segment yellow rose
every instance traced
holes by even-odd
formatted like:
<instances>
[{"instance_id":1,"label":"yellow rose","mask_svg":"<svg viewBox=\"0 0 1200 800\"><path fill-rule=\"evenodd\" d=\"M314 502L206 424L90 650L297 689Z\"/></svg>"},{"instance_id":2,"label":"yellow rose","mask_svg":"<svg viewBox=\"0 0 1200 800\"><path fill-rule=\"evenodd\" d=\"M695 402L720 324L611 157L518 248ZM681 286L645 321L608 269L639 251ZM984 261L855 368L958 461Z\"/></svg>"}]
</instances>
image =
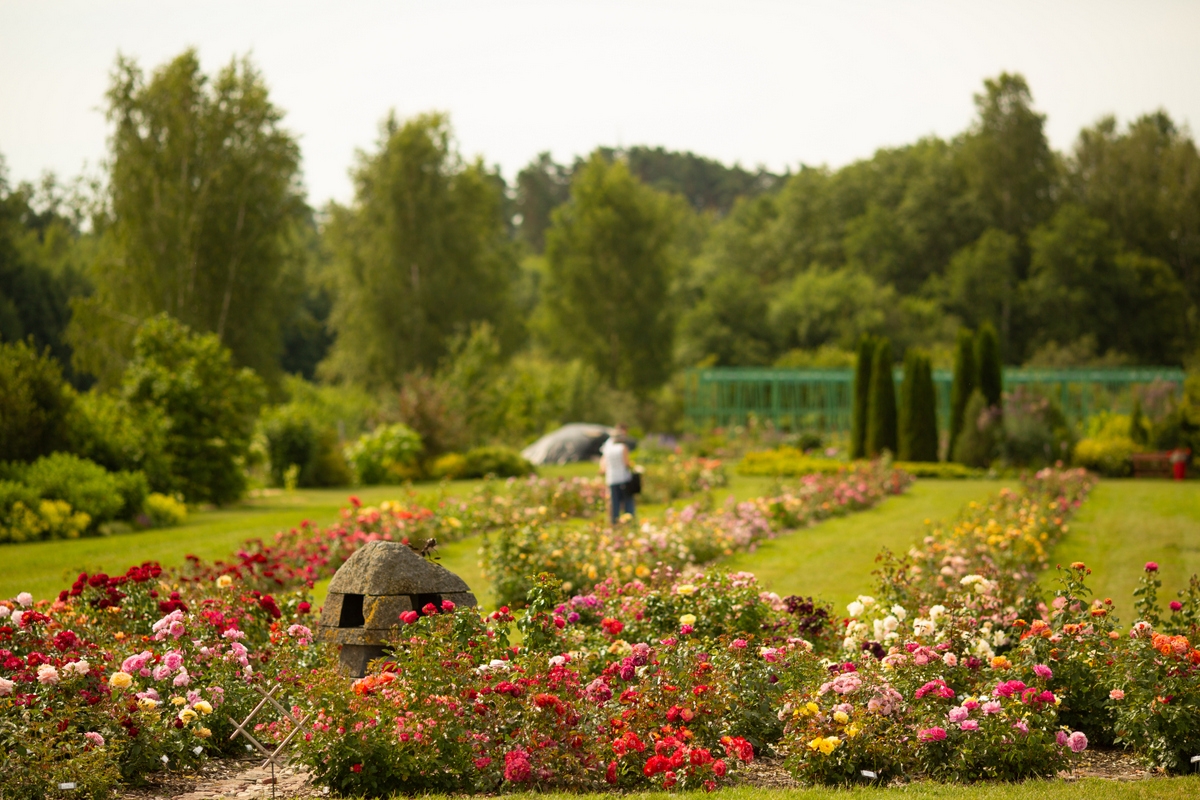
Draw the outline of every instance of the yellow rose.
<instances>
[{"instance_id":1,"label":"yellow rose","mask_svg":"<svg viewBox=\"0 0 1200 800\"><path fill-rule=\"evenodd\" d=\"M697 590L696 586L689 584L683 584L678 586L677 586L675 590L677 594L686 596L694 594Z\"/></svg>"},{"instance_id":2,"label":"yellow rose","mask_svg":"<svg viewBox=\"0 0 1200 800\"><path fill-rule=\"evenodd\" d=\"M198 715L192 709L184 709L179 713L178 717L185 725L196 719Z\"/></svg>"},{"instance_id":3,"label":"yellow rose","mask_svg":"<svg viewBox=\"0 0 1200 800\"><path fill-rule=\"evenodd\" d=\"M848 738L854 738L861 732L861 728L858 723L854 723L850 725L845 729Z\"/></svg>"},{"instance_id":4,"label":"yellow rose","mask_svg":"<svg viewBox=\"0 0 1200 800\"><path fill-rule=\"evenodd\" d=\"M205 727L200 727L194 731L195 735L196 735L202 738L209 738L212 734L211 730Z\"/></svg>"},{"instance_id":5,"label":"yellow rose","mask_svg":"<svg viewBox=\"0 0 1200 800\"><path fill-rule=\"evenodd\" d=\"M217 578L216 582L217 588L224 589L230 587L233 581L231 576L227 575L222 575Z\"/></svg>"},{"instance_id":6,"label":"yellow rose","mask_svg":"<svg viewBox=\"0 0 1200 800\"><path fill-rule=\"evenodd\" d=\"M132 676L122 671L119 671L112 674L109 680L110 687L117 689L125 689L132 685Z\"/></svg>"},{"instance_id":7,"label":"yellow rose","mask_svg":"<svg viewBox=\"0 0 1200 800\"><path fill-rule=\"evenodd\" d=\"M849 720L849 716L843 711L836 711L833 716L834 720L840 724L845 725Z\"/></svg>"},{"instance_id":8,"label":"yellow rose","mask_svg":"<svg viewBox=\"0 0 1200 800\"><path fill-rule=\"evenodd\" d=\"M808 743L809 748L817 752L821 747L824 741L821 737L817 737Z\"/></svg>"},{"instance_id":9,"label":"yellow rose","mask_svg":"<svg viewBox=\"0 0 1200 800\"><path fill-rule=\"evenodd\" d=\"M137 703L140 710L147 711L154 710L159 704L158 702L150 698L140 698Z\"/></svg>"},{"instance_id":10,"label":"yellow rose","mask_svg":"<svg viewBox=\"0 0 1200 800\"><path fill-rule=\"evenodd\" d=\"M811 701L806 704L806 708L809 714L816 715L821 711L817 703Z\"/></svg>"},{"instance_id":11,"label":"yellow rose","mask_svg":"<svg viewBox=\"0 0 1200 800\"><path fill-rule=\"evenodd\" d=\"M834 735L820 740L819 749L822 754L827 755L831 753L840 743L840 739Z\"/></svg>"},{"instance_id":12,"label":"yellow rose","mask_svg":"<svg viewBox=\"0 0 1200 800\"><path fill-rule=\"evenodd\" d=\"M692 614L683 614L679 619L680 625L694 625L696 621L696 617Z\"/></svg>"},{"instance_id":13,"label":"yellow rose","mask_svg":"<svg viewBox=\"0 0 1200 800\"><path fill-rule=\"evenodd\" d=\"M170 703L178 707L186 704L186 698L179 696L174 696L170 699Z\"/></svg>"},{"instance_id":14,"label":"yellow rose","mask_svg":"<svg viewBox=\"0 0 1200 800\"><path fill-rule=\"evenodd\" d=\"M193 704L193 708L201 713L206 715L211 713L213 709L211 705L208 701L201 700Z\"/></svg>"}]
</instances>

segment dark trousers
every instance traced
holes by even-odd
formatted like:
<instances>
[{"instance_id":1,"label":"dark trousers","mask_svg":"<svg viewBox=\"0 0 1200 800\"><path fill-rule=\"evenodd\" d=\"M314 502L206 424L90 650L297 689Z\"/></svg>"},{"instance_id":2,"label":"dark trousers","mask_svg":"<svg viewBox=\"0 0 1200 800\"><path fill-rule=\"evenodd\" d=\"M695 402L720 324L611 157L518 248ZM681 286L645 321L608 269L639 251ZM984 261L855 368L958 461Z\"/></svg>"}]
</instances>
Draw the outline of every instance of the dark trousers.
<instances>
[{"instance_id":1,"label":"dark trousers","mask_svg":"<svg viewBox=\"0 0 1200 800\"><path fill-rule=\"evenodd\" d=\"M622 513L627 513L631 516L635 516L634 496L629 483L609 485L611 501L611 521L615 525Z\"/></svg>"}]
</instances>

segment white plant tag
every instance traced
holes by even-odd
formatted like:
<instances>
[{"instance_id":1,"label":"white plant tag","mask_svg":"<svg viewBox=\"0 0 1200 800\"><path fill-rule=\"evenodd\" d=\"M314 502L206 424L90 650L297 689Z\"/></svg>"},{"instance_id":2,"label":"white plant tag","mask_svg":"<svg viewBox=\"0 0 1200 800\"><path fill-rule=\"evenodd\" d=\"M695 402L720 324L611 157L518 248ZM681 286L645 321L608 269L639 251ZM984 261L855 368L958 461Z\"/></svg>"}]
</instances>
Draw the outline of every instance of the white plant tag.
<instances>
[{"instance_id":1,"label":"white plant tag","mask_svg":"<svg viewBox=\"0 0 1200 800\"><path fill-rule=\"evenodd\" d=\"M862 776L872 779L874 779L878 777L876 772L871 771L867 770L862 770L861 773Z\"/></svg>"},{"instance_id":2,"label":"white plant tag","mask_svg":"<svg viewBox=\"0 0 1200 800\"><path fill-rule=\"evenodd\" d=\"M72 782L66 782L58 784L58 790L73 790L77 788L76 783Z\"/></svg>"},{"instance_id":3,"label":"white plant tag","mask_svg":"<svg viewBox=\"0 0 1200 800\"><path fill-rule=\"evenodd\" d=\"M168 764L169 762L169 757L165 755L163 755L162 757L161 755L161 760L164 764Z\"/></svg>"},{"instance_id":4,"label":"white plant tag","mask_svg":"<svg viewBox=\"0 0 1200 800\"><path fill-rule=\"evenodd\" d=\"M199 756L200 755L202 754L204 750L202 746L198 746L194 748L193 749L193 753Z\"/></svg>"},{"instance_id":5,"label":"white plant tag","mask_svg":"<svg viewBox=\"0 0 1200 800\"><path fill-rule=\"evenodd\" d=\"M1200 763L1200 755L1197 755L1192 757L1191 756L1190 763Z\"/></svg>"}]
</instances>

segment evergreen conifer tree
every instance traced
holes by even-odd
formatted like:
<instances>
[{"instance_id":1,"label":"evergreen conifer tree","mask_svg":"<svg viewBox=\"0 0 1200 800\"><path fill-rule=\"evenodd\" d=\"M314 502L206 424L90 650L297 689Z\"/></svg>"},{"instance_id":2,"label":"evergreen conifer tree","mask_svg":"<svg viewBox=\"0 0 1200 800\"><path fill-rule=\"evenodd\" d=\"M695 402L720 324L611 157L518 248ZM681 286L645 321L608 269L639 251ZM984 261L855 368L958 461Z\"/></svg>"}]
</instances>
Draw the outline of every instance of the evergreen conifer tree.
<instances>
[{"instance_id":1,"label":"evergreen conifer tree","mask_svg":"<svg viewBox=\"0 0 1200 800\"><path fill-rule=\"evenodd\" d=\"M1149 437L1145 417L1142 411L1140 397L1135 394L1133 402L1133 405L1130 417L1130 423L1129 436L1135 445L1144 446L1149 443Z\"/></svg>"},{"instance_id":2,"label":"evergreen conifer tree","mask_svg":"<svg viewBox=\"0 0 1200 800\"><path fill-rule=\"evenodd\" d=\"M876 342L872 336L864 334L859 341L853 392L850 457L855 459L866 457L866 446L867 419L870 385Z\"/></svg>"},{"instance_id":3,"label":"evergreen conifer tree","mask_svg":"<svg viewBox=\"0 0 1200 800\"><path fill-rule=\"evenodd\" d=\"M894 454L898 451L896 397L893 377L892 352L890 341L885 338L879 341L874 354L869 395L866 451L868 456L875 457L887 450Z\"/></svg>"},{"instance_id":4,"label":"evergreen conifer tree","mask_svg":"<svg viewBox=\"0 0 1200 800\"><path fill-rule=\"evenodd\" d=\"M899 434L899 459L905 461L937 462L938 458L938 436L936 418L936 392L933 384L931 361L927 355L915 350L910 350L906 353L904 382L901 392Z\"/></svg>"},{"instance_id":5,"label":"evergreen conifer tree","mask_svg":"<svg viewBox=\"0 0 1200 800\"><path fill-rule=\"evenodd\" d=\"M963 428L964 412L969 399L978 382L976 364L974 356L974 337L969 329L960 329L956 346L955 355L953 381L951 395L950 437L948 451L948 459L952 460L957 441Z\"/></svg>"},{"instance_id":6,"label":"evergreen conifer tree","mask_svg":"<svg viewBox=\"0 0 1200 800\"><path fill-rule=\"evenodd\" d=\"M1003 387L1002 382L1002 363L996 329L989 323L985 323L980 326L976 338L976 361L979 372L979 381L978 386L990 407L1000 407Z\"/></svg>"}]
</instances>

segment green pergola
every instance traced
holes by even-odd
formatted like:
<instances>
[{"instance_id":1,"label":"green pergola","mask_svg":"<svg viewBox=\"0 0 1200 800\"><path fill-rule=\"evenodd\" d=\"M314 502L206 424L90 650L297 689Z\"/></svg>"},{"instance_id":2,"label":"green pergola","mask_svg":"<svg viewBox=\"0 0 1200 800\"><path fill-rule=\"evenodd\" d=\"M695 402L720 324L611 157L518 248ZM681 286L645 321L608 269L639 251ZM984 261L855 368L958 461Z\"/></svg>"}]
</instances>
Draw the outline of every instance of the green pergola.
<instances>
[{"instance_id":1,"label":"green pergola","mask_svg":"<svg viewBox=\"0 0 1200 800\"><path fill-rule=\"evenodd\" d=\"M719 367L689 370L685 398L685 413L693 425L700 428L745 424L751 417L786 428L842 432L850 429L854 375L852 369L798 369ZM1139 367L1135 368L1005 368L1004 377L1005 392L1019 386L1038 387L1038 392L1056 399L1067 418L1076 424L1087 419L1098 409L1128 412L1133 387L1154 384L1170 384L1169 390L1179 393L1186 375L1182 369L1167 367ZM948 425L952 371L937 368L932 374L937 392L939 427ZM896 369L894 375L898 387L903 379L903 369Z\"/></svg>"}]
</instances>

